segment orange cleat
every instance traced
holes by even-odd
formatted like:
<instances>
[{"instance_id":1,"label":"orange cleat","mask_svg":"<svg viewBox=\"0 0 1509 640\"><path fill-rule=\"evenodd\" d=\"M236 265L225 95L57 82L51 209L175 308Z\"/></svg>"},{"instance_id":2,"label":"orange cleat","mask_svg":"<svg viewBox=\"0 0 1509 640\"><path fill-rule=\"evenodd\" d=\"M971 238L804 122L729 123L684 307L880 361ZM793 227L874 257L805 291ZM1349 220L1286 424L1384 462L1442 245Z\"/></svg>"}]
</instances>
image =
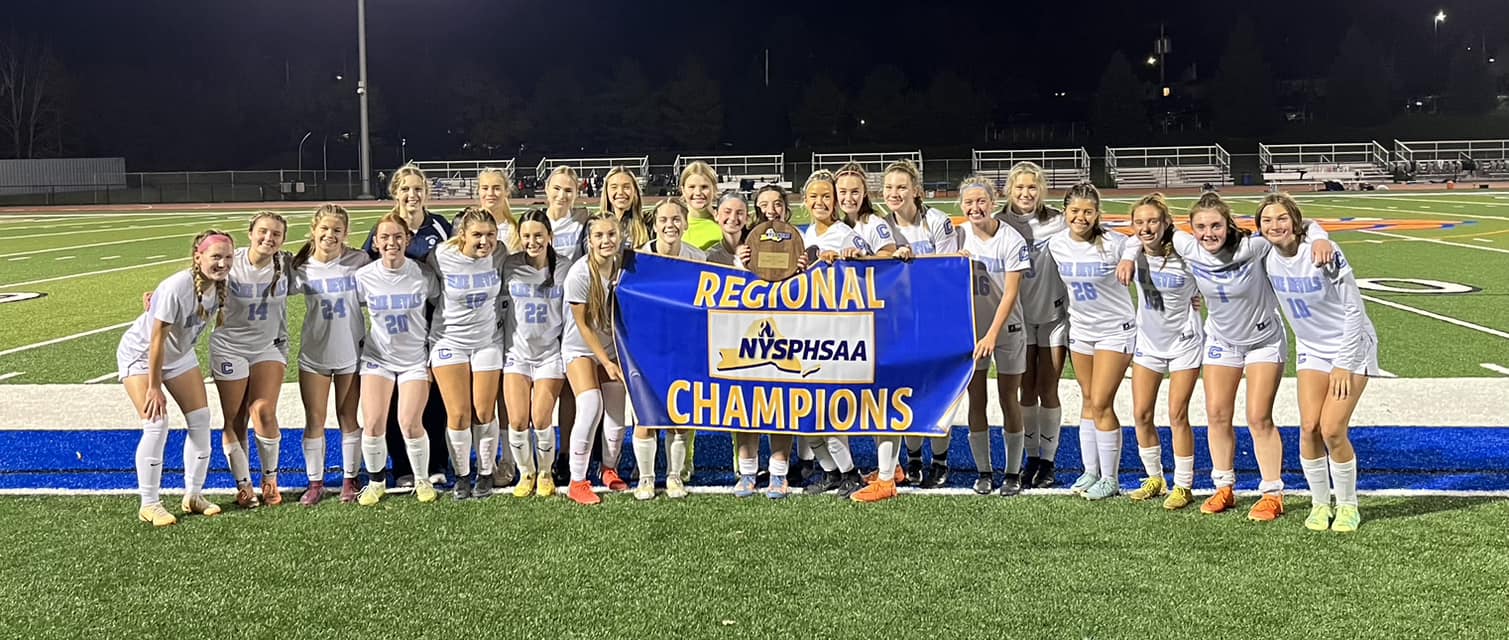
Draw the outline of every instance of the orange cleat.
<instances>
[{"instance_id":1,"label":"orange cleat","mask_svg":"<svg viewBox=\"0 0 1509 640\"><path fill-rule=\"evenodd\" d=\"M568 493L569 498L579 504L588 505L593 505L601 503L601 498L593 491L589 481L582 480L570 482Z\"/></svg>"},{"instance_id":2,"label":"orange cleat","mask_svg":"<svg viewBox=\"0 0 1509 640\"><path fill-rule=\"evenodd\" d=\"M276 506L281 504L283 499L279 490L276 477L272 476L264 476L261 485L262 502L269 506Z\"/></svg>"},{"instance_id":3,"label":"orange cleat","mask_svg":"<svg viewBox=\"0 0 1509 640\"><path fill-rule=\"evenodd\" d=\"M250 482L243 483L238 483L235 501L235 504L242 509L254 509L261 505Z\"/></svg>"},{"instance_id":4,"label":"orange cleat","mask_svg":"<svg viewBox=\"0 0 1509 640\"><path fill-rule=\"evenodd\" d=\"M627 483L623 480L615 469L607 469L602 472L601 479L602 483L608 490L616 492L626 491L629 488Z\"/></svg>"},{"instance_id":5,"label":"orange cleat","mask_svg":"<svg viewBox=\"0 0 1509 640\"><path fill-rule=\"evenodd\" d=\"M1275 520L1284 513L1282 493L1265 493L1249 512L1248 519L1255 521L1266 522Z\"/></svg>"},{"instance_id":6,"label":"orange cleat","mask_svg":"<svg viewBox=\"0 0 1509 640\"><path fill-rule=\"evenodd\" d=\"M1234 490L1229 486L1218 488L1215 493L1204 502L1200 509L1202 513L1209 514L1216 514L1221 513L1235 506Z\"/></svg>"},{"instance_id":7,"label":"orange cleat","mask_svg":"<svg viewBox=\"0 0 1509 640\"><path fill-rule=\"evenodd\" d=\"M892 481L886 481L876 480L850 496L852 501L859 502L878 502L884 500L893 498L897 496L896 482Z\"/></svg>"}]
</instances>

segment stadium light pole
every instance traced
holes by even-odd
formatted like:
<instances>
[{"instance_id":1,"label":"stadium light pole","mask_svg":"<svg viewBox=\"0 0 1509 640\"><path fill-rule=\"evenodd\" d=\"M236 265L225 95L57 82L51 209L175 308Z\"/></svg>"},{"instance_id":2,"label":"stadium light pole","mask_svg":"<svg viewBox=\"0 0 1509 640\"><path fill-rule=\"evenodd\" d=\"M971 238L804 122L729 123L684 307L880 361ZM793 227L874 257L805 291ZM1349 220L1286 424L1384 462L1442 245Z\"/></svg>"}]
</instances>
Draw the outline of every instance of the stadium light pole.
<instances>
[{"instance_id":1,"label":"stadium light pole","mask_svg":"<svg viewBox=\"0 0 1509 640\"><path fill-rule=\"evenodd\" d=\"M297 174L299 182L303 182L302 169L302 148L304 144L312 134L312 131L308 131L302 138L298 146L297 156L298 155L297 163L298 167Z\"/></svg>"},{"instance_id":2,"label":"stadium light pole","mask_svg":"<svg viewBox=\"0 0 1509 640\"><path fill-rule=\"evenodd\" d=\"M365 11L365 0L356 0L358 13L359 78L357 88L360 118L360 147L359 164L361 191L359 198L365 200L373 199L370 181L371 175L370 138L367 86L367 57Z\"/></svg>"}]
</instances>

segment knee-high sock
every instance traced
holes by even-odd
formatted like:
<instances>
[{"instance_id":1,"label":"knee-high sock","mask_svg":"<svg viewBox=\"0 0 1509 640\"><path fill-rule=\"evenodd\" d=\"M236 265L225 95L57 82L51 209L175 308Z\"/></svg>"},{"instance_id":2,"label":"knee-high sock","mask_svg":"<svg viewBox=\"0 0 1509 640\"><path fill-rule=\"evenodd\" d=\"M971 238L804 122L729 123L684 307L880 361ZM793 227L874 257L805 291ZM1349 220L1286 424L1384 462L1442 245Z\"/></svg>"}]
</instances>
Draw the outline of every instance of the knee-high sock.
<instances>
[{"instance_id":1,"label":"knee-high sock","mask_svg":"<svg viewBox=\"0 0 1509 640\"><path fill-rule=\"evenodd\" d=\"M656 433L651 432L647 438L640 438L636 437L631 440L641 483L648 480L652 485L655 477L655 459L658 447L658 438Z\"/></svg>"},{"instance_id":2,"label":"knee-high sock","mask_svg":"<svg viewBox=\"0 0 1509 640\"><path fill-rule=\"evenodd\" d=\"M255 434L260 463L263 475L276 477L279 467L280 450L282 437L280 433L270 438Z\"/></svg>"},{"instance_id":3,"label":"knee-high sock","mask_svg":"<svg viewBox=\"0 0 1509 640\"><path fill-rule=\"evenodd\" d=\"M1175 465L1174 478L1174 485L1177 487L1191 488L1194 475L1194 456L1181 457L1176 455L1174 458Z\"/></svg>"},{"instance_id":4,"label":"knee-high sock","mask_svg":"<svg viewBox=\"0 0 1509 640\"><path fill-rule=\"evenodd\" d=\"M1020 407L1024 429L1023 434L1024 454L1031 457L1041 457L1040 450L1040 407L1036 405L1026 405Z\"/></svg>"},{"instance_id":5,"label":"knee-high sock","mask_svg":"<svg viewBox=\"0 0 1509 640\"><path fill-rule=\"evenodd\" d=\"M301 447L305 462L306 472L306 478L310 483L323 481L325 466L326 443L324 434L322 429L317 437L304 437L301 441Z\"/></svg>"},{"instance_id":6,"label":"knee-high sock","mask_svg":"<svg viewBox=\"0 0 1509 640\"><path fill-rule=\"evenodd\" d=\"M473 425L472 433L477 452L477 471L479 475L492 475L496 463L499 445L499 425L496 416L492 421Z\"/></svg>"},{"instance_id":7,"label":"knee-high sock","mask_svg":"<svg viewBox=\"0 0 1509 640\"><path fill-rule=\"evenodd\" d=\"M192 411L185 415L188 431L184 444L185 489L187 494L191 496L200 494L206 479L211 455L211 411L206 407Z\"/></svg>"},{"instance_id":8,"label":"knee-high sock","mask_svg":"<svg viewBox=\"0 0 1509 640\"><path fill-rule=\"evenodd\" d=\"M376 474L386 469L388 456L389 455L386 435L370 435L363 433L361 437L361 447L362 455L367 471L371 474Z\"/></svg>"},{"instance_id":9,"label":"knee-high sock","mask_svg":"<svg viewBox=\"0 0 1509 640\"><path fill-rule=\"evenodd\" d=\"M142 420L142 433L135 454L135 464L142 507L160 502L160 487L164 452L167 436L167 422L165 417L157 420Z\"/></svg>"},{"instance_id":10,"label":"knee-high sock","mask_svg":"<svg viewBox=\"0 0 1509 640\"><path fill-rule=\"evenodd\" d=\"M603 439L601 464L604 469L617 469L620 462L625 433L627 429L626 408L626 389L622 383L611 382L604 385L601 390L604 409L602 427Z\"/></svg>"},{"instance_id":11,"label":"knee-high sock","mask_svg":"<svg viewBox=\"0 0 1509 640\"><path fill-rule=\"evenodd\" d=\"M534 477L537 472L535 457L535 453L530 441L530 429L516 430L509 428L508 433L508 446L522 482L524 477Z\"/></svg>"},{"instance_id":12,"label":"knee-high sock","mask_svg":"<svg viewBox=\"0 0 1509 640\"><path fill-rule=\"evenodd\" d=\"M877 437L878 478L883 481L894 481L897 463L896 453L901 437Z\"/></svg>"},{"instance_id":13,"label":"knee-high sock","mask_svg":"<svg viewBox=\"0 0 1509 640\"><path fill-rule=\"evenodd\" d=\"M825 445L836 465L837 470L842 473L847 473L855 469L854 463L846 436L827 436Z\"/></svg>"},{"instance_id":14,"label":"knee-high sock","mask_svg":"<svg viewBox=\"0 0 1509 640\"><path fill-rule=\"evenodd\" d=\"M507 467L516 467L516 462L514 452L511 447L505 444L506 438L504 431L509 428L501 425L505 422L501 417L497 419L499 423L498 432L498 464Z\"/></svg>"},{"instance_id":15,"label":"knee-high sock","mask_svg":"<svg viewBox=\"0 0 1509 640\"><path fill-rule=\"evenodd\" d=\"M1079 428L1079 438L1081 458L1085 473L1096 476L1101 475L1097 445L1096 430L1093 420L1082 419Z\"/></svg>"},{"instance_id":16,"label":"knee-high sock","mask_svg":"<svg viewBox=\"0 0 1509 640\"><path fill-rule=\"evenodd\" d=\"M1161 446L1145 447L1138 447L1139 456L1143 464L1145 472L1148 477L1155 477L1162 478L1164 474L1164 469L1161 456Z\"/></svg>"},{"instance_id":17,"label":"knee-high sock","mask_svg":"<svg viewBox=\"0 0 1509 640\"><path fill-rule=\"evenodd\" d=\"M969 431L968 441L977 472L982 473L990 473L994 470L991 459L989 429L978 431Z\"/></svg>"},{"instance_id":18,"label":"knee-high sock","mask_svg":"<svg viewBox=\"0 0 1509 640\"><path fill-rule=\"evenodd\" d=\"M342 467L343 477L347 479L353 479L357 477L362 463L362 439L360 429L346 432L342 432L341 442L342 450Z\"/></svg>"},{"instance_id":19,"label":"knee-high sock","mask_svg":"<svg viewBox=\"0 0 1509 640\"><path fill-rule=\"evenodd\" d=\"M773 477L784 477L788 475L791 461L790 456L793 443L793 436L787 435L770 435L769 440L771 454L767 466L770 473ZM775 452L783 452L786 454L778 457Z\"/></svg>"},{"instance_id":20,"label":"knee-high sock","mask_svg":"<svg viewBox=\"0 0 1509 640\"><path fill-rule=\"evenodd\" d=\"M674 478L679 481L688 461L688 453L690 436L684 431L670 431L667 435L668 444L667 463L667 478Z\"/></svg>"},{"instance_id":21,"label":"knee-high sock","mask_svg":"<svg viewBox=\"0 0 1509 640\"><path fill-rule=\"evenodd\" d=\"M1062 425L1062 407L1040 408L1038 414L1038 455L1045 460L1054 461L1059 445L1059 438Z\"/></svg>"},{"instance_id":22,"label":"knee-high sock","mask_svg":"<svg viewBox=\"0 0 1509 640\"><path fill-rule=\"evenodd\" d=\"M458 478L469 478L471 474L471 457L473 441L472 430L468 429L446 429L446 439L453 470Z\"/></svg>"},{"instance_id":23,"label":"knee-high sock","mask_svg":"<svg viewBox=\"0 0 1509 640\"><path fill-rule=\"evenodd\" d=\"M796 448L798 459L808 461L812 461L816 459L816 454L812 443L812 439L808 438L795 438L796 442Z\"/></svg>"},{"instance_id":24,"label":"knee-high sock","mask_svg":"<svg viewBox=\"0 0 1509 640\"><path fill-rule=\"evenodd\" d=\"M1356 490L1357 482L1357 459L1355 455L1352 460L1345 462L1336 462L1334 459L1330 460L1330 472L1336 495L1336 502L1338 506L1347 505L1355 507L1358 505Z\"/></svg>"},{"instance_id":25,"label":"knee-high sock","mask_svg":"<svg viewBox=\"0 0 1509 640\"><path fill-rule=\"evenodd\" d=\"M1312 504L1317 505L1330 506L1332 497L1331 478L1328 467L1328 461L1325 457L1310 459L1302 457L1300 461L1302 469L1312 496Z\"/></svg>"},{"instance_id":26,"label":"knee-high sock","mask_svg":"<svg viewBox=\"0 0 1509 640\"><path fill-rule=\"evenodd\" d=\"M599 389L592 389L576 394L576 413L570 437L569 452L569 462L570 480L574 482L586 480L591 455L592 443L596 436L596 432L602 416L602 395Z\"/></svg>"},{"instance_id":27,"label":"knee-high sock","mask_svg":"<svg viewBox=\"0 0 1509 640\"><path fill-rule=\"evenodd\" d=\"M557 439L556 429L552 426L534 429L535 443L535 458L537 474L552 473L556 457Z\"/></svg>"},{"instance_id":28,"label":"knee-high sock","mask_svg":"<svg viewBox=\"0 0 1509 640\"><path fill-rule=\"evenodd\" d=\"M1025 432L1011 433L1007 432L1003 434L1006 456L1005 473L1010 474L1019 474L1023 459L1023 452L1026 439Z\"/></svg>"},{"instance_id":29,"label":"knee-high sock","mask_svg":"<svg viewBox=\"0 0 1509 640\"><path fill-rule=\"evenodd\" d=\"M428 482L428 477L424 475L423 470L429 469L431 441L428 432L421 430L420 435L413 438L405 437L405 445L407 458L412 468L416 470L415 483Z\"/></svg>"},{"instance_id":30,"label":"knee-high sock","mask_svg":"<svg viewBox=\"0 0 1509 640\"><path fill-rule=\"evenodd\" d=\"M1094 431L1098 456L1099 475L1103 478L1114 478L1119 476L1119 465L1122 448L1122 430L1118 428L1112 431Z\"/></svg>"},{"instance_id":31,"label":"knee-high sock","mask_svg":"<svg viewBox=\"0 0 1509 640\"><path fill-rule=\"evenodd\" d=\"M233 477L238 485L250 483L250 476L248 454L241 441L236 438L234 434L225 433L222 441L224 453Z\"/></svg>"}]
</instances>

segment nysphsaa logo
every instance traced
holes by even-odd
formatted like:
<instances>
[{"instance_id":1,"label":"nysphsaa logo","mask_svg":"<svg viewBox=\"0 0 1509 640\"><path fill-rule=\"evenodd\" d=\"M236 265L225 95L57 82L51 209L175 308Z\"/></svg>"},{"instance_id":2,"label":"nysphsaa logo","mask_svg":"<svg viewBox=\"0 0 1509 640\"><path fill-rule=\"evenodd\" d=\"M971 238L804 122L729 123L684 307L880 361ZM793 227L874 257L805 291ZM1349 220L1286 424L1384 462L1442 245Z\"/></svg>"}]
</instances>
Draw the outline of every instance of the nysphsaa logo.
<instances>
[{"instance_id":1,"label":"nysphsaa logo","mask_svg":"<svg viewBox=\"0 0 1509 640\"><path fill-rule=\"evenodd\" d=\"M755 312L709 310L709 377L721 379L772 382L806 382L840 384L872 384L874 379L874 337L873 314L866 312L843 313Z\"/></svg>"},{"instance_id":2,"label":"nysphsaa logo","mask_svg":"<svg viewBox=\"0 0 1509 640\"><path fill-rule=\"evenodd\" d=\"M774 227L768 227L758 239L760 241L767 241L782 242L791 240L794 235L788 232L782 232L776 231Z\"/></svg>"}]
</instances>

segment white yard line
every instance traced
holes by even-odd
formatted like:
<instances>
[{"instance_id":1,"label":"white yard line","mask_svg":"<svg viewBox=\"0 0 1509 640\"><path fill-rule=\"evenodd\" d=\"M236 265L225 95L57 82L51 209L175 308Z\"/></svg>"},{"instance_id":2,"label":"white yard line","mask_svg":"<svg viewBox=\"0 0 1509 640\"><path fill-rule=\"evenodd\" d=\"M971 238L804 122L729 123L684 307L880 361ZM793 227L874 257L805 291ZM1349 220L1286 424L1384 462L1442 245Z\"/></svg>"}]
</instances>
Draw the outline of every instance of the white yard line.
<instances>
[{"instance_id":1,"label":"white yard line","mask_svg":"<svg viewBox=\"0 0 1509 640\"><path fill-rule=\"evenodd\" d=\"M20 376L24 374L24 372L8 372L10 373L0 374L0 381L6 380Z\"/></svg>"},{"instance_id":2,"label":"white yard line","mask_svg":"<svg viewBox=\"0 0 1509 640\"><path fill-rule=\"evenodd\" d=\"M0 257L22 256L68 250L138 243L169 239L195 236L198 232L193 233L176 234L143 238L137 238L86 244L71 244L65 246L1 254Z\"/></svg>"},{"instance_id":3,"label":"white yard line","mask_svg":"<svg viewBox=\"0 0 1509 640\"><path fill-rule=\"evenodd\" d=\"M73 279L78 278L155 266L177 262L187 262L182 259L173 259L114 268L40 279L6 284L0 284L0 289L19 287Z\"/></svg>"},{"instance_id":4,"label":"white yard line","mask_svg":"<svg viewBox=\"0 0 1509 640\"><path fill-rule=\"evenodd\" d=\"M76 256L68 255L70 256L62 256L54 258L55 261L61 261L72 260L76 258Z\"/></svg>"},{"instance_id":5,"label":"white yard line","mask_svg":"<svg viewBox=\"0 0 1509 640\"><path fill-rule=\"evenodd\" d=\"M117 378L117 373L112 372L85 381L85 384L94 384Z\"/></svg>"},{"instance_id":6,"label":"white yard line","mask_svg":"<svg viewBox=\"0 0 1509 640\"><path fill-rule=\"evenodd\" d=\"M28 256L22 256L24 257L19 257L9 258L8 261L22 261L30 259L30 257Z\"/></svg>"},{"instance_id":7,"label":"white yard line","mask_svg":"<svg viewBox=\"0 0 1509 640\"><path fill-rule=\"evenodd\" d=\"M1509 249L1473 245L1447 241L1431 238L1426 238L1404 235L1381 231L1369 230L1359 230L1359 232L1368 234L1377 235L1398 239L1417 242L1424 242L1469 249L1486 251L1509 254Z\"/></svg>"},{"instance_id":8,"label":"white yard line","mask_svg":"<svg viewBox=\"0 0 1509 640\"><path fill-rule=\"evenodd\" d=\"M105 256L100 258L101 261L106 261L118 259L122 256L116 255L112 255L110 256Z\"/></svg>"},{"instance_id":9,"label":"white yard line","mask_svg":"<svg viewBox=\"0 0 1509 640\"><path fill-rule=\"evenodd\" d=\"M1329 208L1368 211L1384 214L1393 213L1415 214L1426 216L1453 218L1464 218L1486 220L1509 221L1509 217L1458 213L1452 213L1397 209L1390 207L1386 210L1375 207L1368 207L1332 204L1328 203L1320 203L1317 205Z\"/></svg>"},{"instance_id":10,"label":"white yard line","mask_svg":"<svg viewBox=\"0 0 1509 640\"><path fill-rule=\"evenodd\" d=\"M1396 374L1383 369L1380 366L1379 371L1380 377L1385 378L1399 378Z\"/></svg>"},{"instance_id":11,"label":"white yard line","mask_svg":"<svg viewBox=\"0 0 1509 640\"><path fill-rule=\"evenodd\" d=\"M149 260L154 260L164 258L167 256L164 254L159 254L157 255L149 256L144 259Z\"/></svg>"},{"instance_id":12,"label":"white yard line","mask_svg":"<svg viewBox=\"0 0 1509 640\"><path fill-rule=\"evenodd\" d=\"M1506 367L1491 363L1481 363L1480 366L1485 369L1504 375L1509 376L1509 367Z\"/></svg>"},{"instance_id":13,"label":"white yard line","mask_svg":"<svg viewBox=\"0 0 1509 640\"><path fill-rule=\"evenodd\" d=\"M1509 333L1436 313L1368 295L1362 295L1363 299L1373 303L1408 312L1449 323L1458 326L1474 330L1504 339L1509 339Z\"/></svg>"},{"instance_id":14,"label":"white yard line","mask_svg":"<svg viewBox=\"0 0 1509 640\"><path fill-rule=\"evenodd\" d=\"M164 228L206 224L206 221L187 221L174 223L142 225L132 225L123 227L112 225L105 226L97 225L93 228L56 232L8 236L0 240L3 241L64 236L76 236L80 234L91 233L117 232L127 230Z\"/></svg>"},{"instance_id":15,"label":"white yard line","mask_svg":"<svg viewBox=\"0 0 1509 640\"><path fill-rule=\"evenodd\" d=\"M99 328L70 335L0 351L0 357L11 355L42 347L51 345L130 326L133 322L126 322Z\"/></svg>"}]
</instances>

